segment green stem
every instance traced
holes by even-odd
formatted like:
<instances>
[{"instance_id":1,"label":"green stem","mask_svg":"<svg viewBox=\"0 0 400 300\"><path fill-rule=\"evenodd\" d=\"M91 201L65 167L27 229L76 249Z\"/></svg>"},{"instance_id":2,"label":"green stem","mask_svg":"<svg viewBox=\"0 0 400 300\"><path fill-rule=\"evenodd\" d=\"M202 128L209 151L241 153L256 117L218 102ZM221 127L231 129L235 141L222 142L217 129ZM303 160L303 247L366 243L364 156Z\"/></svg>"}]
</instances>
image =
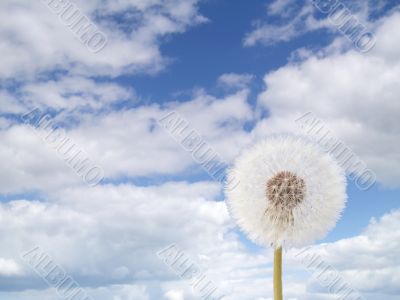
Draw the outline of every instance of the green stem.
<instances>
[{"instance_id":1,"label":"green stem","mask_svg":"<svg viewBox=\"0 0 400 300\"><path fill-rule=\"evenodd\" d=\"M275 249L274 256L274 300L282 300L282 253L282 249L281 247L277 249Z\"/></svg>"}]
</instances>

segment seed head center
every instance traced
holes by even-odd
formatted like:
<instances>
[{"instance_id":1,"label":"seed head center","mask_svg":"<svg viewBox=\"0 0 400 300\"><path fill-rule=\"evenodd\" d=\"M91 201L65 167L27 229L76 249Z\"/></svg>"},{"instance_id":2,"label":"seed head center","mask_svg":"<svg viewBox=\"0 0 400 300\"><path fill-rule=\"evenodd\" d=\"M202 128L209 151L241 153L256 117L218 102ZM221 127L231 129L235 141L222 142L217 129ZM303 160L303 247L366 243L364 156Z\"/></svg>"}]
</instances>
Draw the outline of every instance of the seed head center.
<instances>
[{"instance_id":1,"label":"seed head center","mask_svg":"<svg viewBox=\"0 0 400 300\"><path fill-rule=\"evenodd\" d=\"M266 186L266 195L273 207L286 211L291 210L296 206L303 201L306 191L306 186L304 180L293 173L288 171L280 171L273 177L268 180Z\"/></svg>"}]
</instances>

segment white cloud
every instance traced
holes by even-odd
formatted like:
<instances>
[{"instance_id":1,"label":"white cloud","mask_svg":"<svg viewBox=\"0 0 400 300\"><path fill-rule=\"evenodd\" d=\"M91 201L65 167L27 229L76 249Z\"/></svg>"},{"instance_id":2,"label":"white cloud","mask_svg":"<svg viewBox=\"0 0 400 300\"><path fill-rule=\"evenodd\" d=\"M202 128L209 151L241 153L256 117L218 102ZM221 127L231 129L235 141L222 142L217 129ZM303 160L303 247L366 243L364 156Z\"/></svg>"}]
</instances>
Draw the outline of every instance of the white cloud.
<instances>
[{"instance_id":1,"label":"white cloud","mask_svg":"<svg viewBox=\"0 0 400 300\"><path fill-rule=\"evenodd\" d=\"M380 11L382 7L373 2L366 1L358 3L351 1L339 1L333 2L325 1L315 2L315 5L309 1L300 1L296 2L289 0L276 0L268 5L267 17L275 17L274 21L267 19L266 21L260 20L254 22L253 30L246 34L244 41L244 46L253 46L259 43L269 46L281 42L286 42L298 37L306 33L322 29L325 29L332 33L336 34L344 40L344 34L341 35L342 26L348 15L352 16L357 19L357 24L363 24L368 31L374 30L373 23L369 19L370 15L375 12ZM328 13L320 13L319 5L329 8ZM342 15L343 10L346 14ZM279 20L275 20L277 16Z\"/></svg>"},{"instance_id":2,"label":"white cloud","mask_svg":"<svg viewBox=\"0 0 400 300\"><path fill-rule=\"evenodd\" d=\"M229 162L242 148L253 140L275 131L286 131L295 128L294 120L308 111L314 111L338 137L343 139L378 176L378 181L388 185L398 185L399 172L400 168L398 154L394 149L398 142L397 115L399 110L397 98L398 90L397 79L400 72L400 63L394 54L399 48L393 27L400 23L398 13L379 21L380 25L377 29L378 42L375 48L366 55L352 51L341 53L333 52L320 57L309 56L303 61L289 64L265 76L266 90L259 96L258 104L269 111L270 117L259 121L251 134L243 129L247 121L254 121L254 113L248 101L249 90L243 88L220 99L199 90L188 102L170 102L165 105L141 105L136 108L98 114L81 114L79 123L68 131L68 135L87 152L92 160L103 167L107 178L111 179L130 177L179 174L193 166L197 166L191 157L164 129L157 125L157 120L172 110L176 110L190 122L192 128L198 131L223 159ZM9 167L6 175L3 171L2 192L16 192L22 185L26 189L44 189L81 182L79 178L65 165L55 153L24 127L15 126L1 132L4 141L4 148L0 155ZM102 84L78 77L62 78L56 81L33 83L22 87L26 101L40 102L55 108L64 107L72 109L81 105L99 109L126 98L134 97L131 91L114 84ZM247 75L225 74L218 81L242 86L251 78Z\"/></svg>"},{"instance_id":3,"label":"white cloud","mask_svg":"<svg viewBox=\"0 0 400 300\"><path fill-rule=\"evenodd\" d=\"M291 3L294 1L281 0L277 0L268 5L268 16L278 16L284 19L283 24L276 24L260 21L254 22L253 30L245 35L244 46L253 46L258 43L262 43L266 45L271 45L280 42L285 42L302 34L310 30L314 30L319 28L322 22L317 21L314 16L315 9L312 4L306 2L302 5Z\"/></svg>"},{"instance_id":4,"label":"white cloud","mask_svg":"<svg viewBox=\"0 0 400 300\"><path fill-rule=\"evenodd\" d=\"M190 123L190 128L196 130L204 137L204 141L214 148L223 160L230 161L250 138L243 128L243 124L252 118L253 111L247 102L248 90L240 90L219 99L202 92L196 94L192 100L185 102L171 102L163 106L157 105L142 105L135 108L98 114L87 113L60 115L54 123L53 127L69 121L69 117L78 118L78 124L67 130L66 136L74 142L57 152L56 147L61 144L61 138L52 142L46 142L35 133L43 133L43 130L29 128L28 126L17 124L0 132L0 138L4 142L0 157L6 167L0 173L0 191L7 193L35 190L54 190L63 186L82 183L81 178L65 163L65 159L73 156L77 149L70 150L68 155L61 155L62 151L67 152L68 148L74 143L76 147L85 151L92 162L104 168L106 179L115 179L127 177L134 178L142 176L178 174L193 166L199 171L199 167L189 153L163 128L158 124L158 120L170 112L176 110ZM58 82L51 82L25 89L30 91L29 98L39 100L42 92L50 97L41 99L45 102L55 101L61 106L72 107L86 104L98 109L95 99L102 98L101 102L112 102L129 95L128 91L112 84L96 85L89 80L70 79ZM80 95L67 97L66 93L74 91ZM76 80L78 85L73 85Z\"/></svg>"},{"instance_id":5,"label":"white cloud","mask_svg":"<svg viewBox=\"0 0 400 300\"><path fill-rule=\"evenodd\" d=\"M228 73L224 73L226 74L222 74L218 79L218 82L221 86L229 88L238 88L242 89L248 87L249 83L254 79L254 76L250 74L246 74Z\"/></svg>"},{"instance_id":6,"label":"white cloud","mask_svg":"<svg viewBox=\"0 0 400 300\"><path fill-rule=\"evenodd\" d=\"M271 15L287 16L291 13L293 13L293 11L297 6L296 1L294 0L277 0L272 2L268 5L267 10L268 14Z\"/></svg>"},{"instance_id":7,"label":"white cloud","mask_svg":"<svg viewBox=\"0 0 400 300\"><path fill-rule=\"evenodd\" d=\"M397 229L400 221L400 211L396 210L383 216L380 220L372 219L369 225L361 235L351 238L340 240L334 243L317 245L310 248L306 254L300 254L300 258L308 256L318 257L318 262L323 262L324 266L329 266L338 271L340 276L354 289L358 291L368 299L394 299L399 294L400 278L400 261L397 254L397 250L400 246L400 236ZM309 281L309 289L325 290L318 286L318 281L315 277ZM311 265L316 267L316 259L312 264L307 257L304 261L304 266Z\"/></svg>"},{"instance_id":8,"label":"white cloud","mask_svg":"<svg viewBox=\"0 0 400 300\"><path fill-rule=\"evenodd\" d=\"M150 72L160 70L167 62L160 52L159 46L161 38L171 34L184 32L189 26L199 24L205 20L197 11L197 0L145 1L140 0L128 1L75 1L80 12L88 17L103 32L107 35L108 42L105 48L98 53L92 53L86 47L46 4L45 1L4 0L0 4L0 38L2 42L0 46L0 56L8 59L2 59L0 63L0 78L15 78L19 80L28 77L36 76L38 72L62 70L77 74L114 76L125 73L134 73L140 71ZM62 1L51 1L55 4Z\"/></svg>"},{"instance_id":9,"label":"white cloud","mask_svg":"<svg viewBox=\"0 0 400 300\"><path fill-rule=\"evenodd\" d=\"M154 187L137 187L129 185L110 185L93 188L75 188L59 191L49 198L55 202L51 203L20 200L0 204L1 243L7 243L7 247L2 247L0 255L8 261L1 261L3 266L8 266L8 275L3 272L0 276L12 276L15 290L31 287L24 279L36 277L25 264L24 268L27 275L20 279L10 266L11 259L20 260L20 255L37 245L51 257L53 262L66 269L69 274L84 287L94 287L108 282L107 286L115 283L122 284L144 281L175 279L175 275L158 259L156 252L175 242L196 259L196 254L212 255L222 244L229 248L230 239L223 236L231 226L230 219L223 202L214 201L220 194L219 184L207 182L191 184L183 183L170 183ZM128 299L128 289L123 299Z\"/></svg>"},{"instance_id":10,"label":"white cloud","mask_svg":"<svg viewBox=\"0 0 400 300\"><path fill-rule=\"evenodd\" d=\"M0 258L0 276L6 276L4 277L13 276L18 276L23 274L22 270L20 266L15 260L11 259Z\"/></svg>"},{"instance_id":11,"label":"white cloud","mask_svg":"<svg viewBox=\"0 0 400 300\"><path fill-rule=\"evenodd\" d=\"M130 100L133 104L135 101L135 96L132 90L113 83L103 83L82 77L67 76L52 80L29 82L25 83L17 92L22 95L20 99L26 107L30 107L51 108L57 110L91 109L95 111L102 109L107 108L111 105L126 100Z\"/></svg>"},{"instance_id":12,"label":"white cloud","mask_svg":"<svg viewBox=\"0 0 400 300\"><path fill-rule=\"evenodd\" d=\"M88 295L92 296L93 299L100 300L150 300L149 292L146 286L141 285L137 284L122 284L118 285L110 285L106 287L90 288L84 288ZM27 299L32 300L45 300L64 299L63 295L58 294L56 288L46 288L41 290L37 289L30 289L22 291L14 292L0 292L0 296L5 299L12 300L23 300ZM82 297L82 294L78 295Z\"/></svg>"},{"instance_id":13,"label":"white cloud","mask_svg":"<svg viewBox=\"0 0 400 300\"><path fill-rule=\"evenodd\" d=\"M53 202L32 202L20 200L0 204L1 243L9 245L1 249L0 256L8 260L19 260L20 253L38 244L86 290L97 299L109 299L110 295L118 299L172 299L182 295L183 299L196 299L188 282L181 281L177 275L158 259L156 252L175 242L205 271L207 275L221 290L226 292L230 300L268 299L272 293L272 250L259 253L248 252L233 230L233 226L224 203L215 201L221 190L217 184L208 182L189 184L182 182L171 182L160 186L140 187L129 185L110 185L92 188L72 188L58 191L49 197ZM323 260L336 269L352 286L370 299L395 299L398 293L400 261L397 257L400 239L396 234L400 221L400 211L394 211L377 220L373 220L361 235L331 243L312 247L310 251L321 256ZM304 266L289 253L285 257L285 292L288 298L303 300L335 299L325 288L320 287L305 270ZM14 281L11 291L1 293L8 299L25 299L27 294L42 299L52 299L48 290L23 292L18 290L33 287L26 282L32 282L40 289L46 285L24 265L24 276L13 274L6 275Z\"/></svg>"},{"instance_id":14,"label":"white cloud","mask_svg":"<svg viewBox=\"0 0 400 300\"><path fill-rule=\"evenodd\" d=\"M400 172L399 155L395 149L399 148L400 130L398 119L400 108L397 96L400 92L397 82L400 75L400 61L393 56L394 51L399 51L398 34L392 31L393 26L400 26L400 14L396 13L384 20L377 31L377 41L376 48L366 54L361 54L354 51L333 54L322 58L311 57L300 63L290 64L266 75L264 80L267 88L259 97L259 104L270 111L271 116L258 124L255 133L263 135L266 131L270 132L295 129L294 120L309 111L313 112L322 119L327 126L348 145L378 175L378 181L387 185L399 185Z\"/></svg>"},{"instance_id":15,"label":"white cloud","mask_svg":"<svg viewBox=\"0 0 400 300\"><path fill-rule=\"evenodd\" d=\"M168 291L165 295L168 300L184 300L183 293L183 291L179 290L181 291L175 290L172 290Z\"/></svg>"}]
</instances>

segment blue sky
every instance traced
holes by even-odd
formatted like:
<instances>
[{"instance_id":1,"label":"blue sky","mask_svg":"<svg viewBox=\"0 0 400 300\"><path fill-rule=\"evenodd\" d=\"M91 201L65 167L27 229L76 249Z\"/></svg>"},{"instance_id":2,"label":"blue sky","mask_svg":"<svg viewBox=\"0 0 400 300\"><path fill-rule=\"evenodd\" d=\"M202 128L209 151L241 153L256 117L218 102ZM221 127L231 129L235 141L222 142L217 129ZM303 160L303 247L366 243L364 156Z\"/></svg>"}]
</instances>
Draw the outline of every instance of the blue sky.
<instances>
[{"instance_id":1,"label":"blue sky","mask_svg":"<svg viewBox=\"0 0 400 300\"><path fill-rule=\"evenodd\" d=\"M95 300L183 300L202 299L191 288L189 282L179 278L155 254L172 243L187 253L227 295L226 299L263 300L272 299L272 251L253 244L239 231L227 211L222 187L158 121L168 114L176 111L228 167L245 148L272 134L286 132L302 133L295 121L307 112L314 113L331 133L350 148L378 177L371 190L362 191L349 179L347 207L334 230L310 248L367 300L398 299L400 282L399 233L400 158L397 150L400 145L399 107L400 45L400 1L338 1L353 19L376 39L373 46L365 52L355 47L356 35L349 38L330 14L321 12L311 1L289 0L230 1L226 0L168 0L74 1L77 15L86 17L108 41L99 53L93 53L85 40L61 19L62 6L57 7L58 1L3 0L0 5L0 131L2 171L0 179L0 299L15 300L62 299L55 286L48 285L21 256L27 250L38 247L52 258L53 263L63 268ZM285 252L285 299L310 300L337 299L296 259L296 249ZM50 114L48 128L23 122L22 116L34 109ZM99 184L90 187L86 179L90 167L100 171ZM61 145L73 147L63 154Z\"/></svg>"},{"instance_id":2,"label":"blue sky","mask_svg":"<svg viewBox=\"0 0 400 300\"><path fill-rule=\"evenodd\" d=\"M258 77L258 89L262 83L260 81L266 72L274 70L285 64L292 51L304 45L315 47L326 45L333 35L328 32L313 32L289 42L266 47L259 45L252 47L242 47L244 36L252 29L252 25L255 20L271 20L276 22L275 18L266 18L266 1L255 1L250 5L242 1L217 1L207 1L200 6L200 12L209 20L200 26L190 29L185 33L168 37L165 42L161 45L161 49L166 56L171 59L171 65L156 76L141 75L133 77L129 75L120 77L121 82L135 86L139 86L143 96L157 102L163 102L175 99L175 95L184 92L189 92L195 88L205 88L217 94L222 92L216 86L216 80L221 74L230 72L237 73L249 73ZM257 88L257 82L254 82L255 88Z\"/></svg>"}]
</instances>

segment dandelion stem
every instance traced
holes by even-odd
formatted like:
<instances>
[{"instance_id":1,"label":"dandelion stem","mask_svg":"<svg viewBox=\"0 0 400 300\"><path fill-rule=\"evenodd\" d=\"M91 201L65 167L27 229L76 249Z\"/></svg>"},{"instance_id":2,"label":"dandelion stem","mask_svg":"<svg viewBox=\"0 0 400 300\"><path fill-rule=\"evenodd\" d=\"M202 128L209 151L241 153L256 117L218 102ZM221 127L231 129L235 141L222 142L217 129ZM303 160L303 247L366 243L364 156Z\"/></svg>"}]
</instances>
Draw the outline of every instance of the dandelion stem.
<instances>
[{"instance_id":1,"label":"dandelion stem","mask_svg":"<svg viewBox=\"0 0 400 300\"><path fill-rule=\"evenodd\" d=\"M282 247L275 249L274 256L274 300L282 300L282 251Z\"/></svg>"}]
</instances>

